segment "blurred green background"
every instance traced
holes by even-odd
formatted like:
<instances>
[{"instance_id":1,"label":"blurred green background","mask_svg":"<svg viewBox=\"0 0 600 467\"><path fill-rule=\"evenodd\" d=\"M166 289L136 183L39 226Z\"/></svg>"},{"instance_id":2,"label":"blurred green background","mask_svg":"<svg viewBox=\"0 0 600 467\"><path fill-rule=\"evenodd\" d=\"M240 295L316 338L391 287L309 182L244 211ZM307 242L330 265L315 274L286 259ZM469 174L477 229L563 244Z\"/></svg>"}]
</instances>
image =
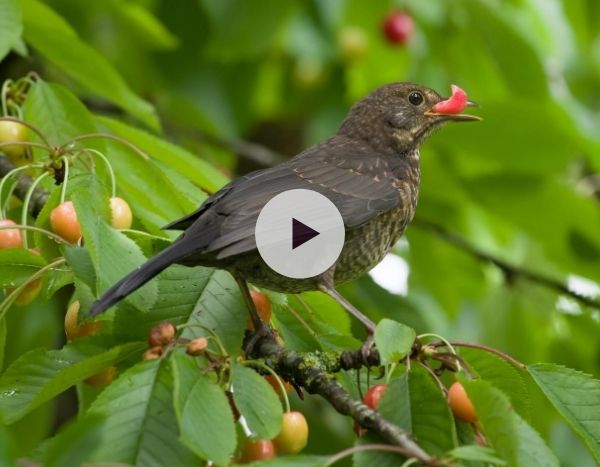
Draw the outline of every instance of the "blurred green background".
<instances>
[{"instance_id":1,"label":"blurred green background","mask_svg":"<svg viewBox=\"0 0 600 467\"><path fill-rule=\"evenodd\" d=\"M413 81L433 87L441 94L448 94L451 82L460 85L480 106L481 124L448 126L422 147L422 186L416 221L395 250L402 261L389 260L379 273L343 287L344 295L376 319L389 315L424 332L435 332L449 339L478 341L498 348L527 363L550 360L600 377L600 312L539 282L544 277L591 297L600 295L600 3L596 0L417 0L396 1L332 0L180 0L100 1L54 0L46 2L73 25L80 37L107 58L134 91L155 106L165 138L177 142L231 176L274 163L335 132L352 103L380 85L394 81ZM95 96L67 69L39 56L34 48L26 59L13 52L0 65L0 80L37 70L44 79L68 84L95 113L120 114L120 109ZM541 412L532 423L549 441L565 465L592 465L583 448L563 423ZM313 400L314 420L310 452L329 452L348 446L352 428L335 417L323 417L324 403ZM382 33L382 21L395 10L406 12L414 19L414 32L407 44L390 44ZM508 272L474 253L503 260L516 268ZM473 252L449 241L449 235L458 235ZM390 291L375 283L383 275Z\"/></svg>"}]
</instances>

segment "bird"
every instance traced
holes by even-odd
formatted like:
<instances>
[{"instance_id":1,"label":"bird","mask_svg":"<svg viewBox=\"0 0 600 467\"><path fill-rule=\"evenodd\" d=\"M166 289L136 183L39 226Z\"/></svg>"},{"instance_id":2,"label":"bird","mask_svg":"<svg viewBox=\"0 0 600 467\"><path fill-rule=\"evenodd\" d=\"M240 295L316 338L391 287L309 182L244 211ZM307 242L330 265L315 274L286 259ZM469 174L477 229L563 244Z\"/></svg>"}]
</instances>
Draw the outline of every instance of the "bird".
<instances>
[{"instance_id":1,"label":"bird","mask_svg":"<svg viewBox=\"0 0 600 467\"><path fill-rule=\"evenodd\" d=\"M381 86L354 104L334 135L275 166L254 171L233 180L205 200L196 211L167 225L163 228L184 231L170 245L109 288L91 307L89 314L94 317L114 305L173 264L213 267L229 271L237 283L256 329L268 330L256 312L249 290L248 283L277 292L298 293L317 290L326 293L362 323L371 337L376 325L336 290L336 286L360 277L379 263L399 239L415 215L420 185L420 145L437 129L449 122L461 122L481 120L476 115L460 113L465 106L476 106L460 88L454 86L451 98L442 98L434 89L408 82L398 82ZM290 189L309 189L324 195L335 205L343 219L345 235L342 251L334 264L322 274L307 278L292 278L281 275L266 264L258 252L255 237L255 225L262 208L275 196Z\"/></svg>"}]
</instances>

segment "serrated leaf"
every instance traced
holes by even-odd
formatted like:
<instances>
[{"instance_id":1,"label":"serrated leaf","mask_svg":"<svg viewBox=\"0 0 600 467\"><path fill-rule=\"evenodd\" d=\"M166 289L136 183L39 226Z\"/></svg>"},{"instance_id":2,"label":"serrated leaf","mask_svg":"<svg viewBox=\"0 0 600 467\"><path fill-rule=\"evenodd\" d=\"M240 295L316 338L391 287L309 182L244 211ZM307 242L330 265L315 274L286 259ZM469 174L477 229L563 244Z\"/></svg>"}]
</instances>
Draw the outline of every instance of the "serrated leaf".
<instances>
[{"instance_id":1,"label":"serrated leaf","mask_svg":"<svg viewBox=\"0 0 600 467\"><path fill-rule=\"evenodd\" d=\"M487 441L501 459L505 460L510 465L516 465L524 467L558 467L559 463L555 456L546 445L538 433L525 422L513 409L507 396L488 382L482 380L468 381L461 381L474 405L480 423L486 436Z\"/></svg>"},{"instance_id":2,"label":"serrated leaf","mask_svg":"<svg viewBox=\"0 0 600 467\"><path fill-rule=\"evenodd\" d=\"M51 145L60 146L68 140L81 134L98 132L89 112L81 102L66 88L58 84L50 83L38 80L31 86L23 107L24 119L40 130L48 140Z\"/></svg>"},{"instance_id":3,"label":"serrated leaf","mask_svg":"<svg viewBox=\"0 0 600 467\"><path fill-rule=\"evenodd\" d=\"M188 356L179 354L173 356L172 361L175 387L174 394L174 403L181 434L181 441L187 446L204 459L211 460L218 465L228 465L236 446L236 436L232 413L227 399L222 389L201 373L194 360Z\"/></svg>"},{"instance_id":4,"label":"serrated leaf","mask_svg":"<svg viewBox=\"0 0 600 467\"><path fill-rule=\"evenodd\" d=\"M46 265L46 261L38 255L28 250L21 248L13 248L0 250L0 287L15 287L21 283L34 273Z\"/></svg>"},{"instance_id":5,"label":"serrated leaf","mask_svg":"<svg viewBox=\"0 0 600 467\"><path fill-rule=\"evenodd\" d=\"M459 353L466 361L471 369L482 379L486 380L509 396L512 404L520 415L528 420L530 413L530 398L528 390L524 380L525 372L520 372L515 366L498 356L482 350L471 348L461 347Z\"/></svg>"},{"instance_id":6,"label":"serrated leaf","mask_svg":"<svg viewBox=\"0 0 600 467\"><path fill-rule=\"evenodd\" d=\"M506 465L506 462L496 457L494 449L477 445L464 445L462 446L458 446L447 453L447 457L453 459L470 461L483 462L487 464L497 465L501 466Z\"/></svg>"},{"instance_id":7,"label":"serrated leaf","mask_svg":"<svg viewBox=\"0 0 600 467\"><path fill-rule=\"evenodd\" d=\"M236 364L233 368L232 376L233 394L236 406L246 422L250 430L260 439L272 439L280 432L282 424L282 407L279 398L269 383L254 370Z\"/></svg>"},{"instance_id":8,"label":"serrated leaf","mask_svg":"<svg viewBox=\"0 0 600 467\"><path fill-rule=\"evenodd\" d=\"M13 362L0 378L0 412L5 423L10 424L18 420L35 408L59 394L71 386L115 363L130 356L142 348L139 343L130 343L117 346L107 350L94 344L88 339L83 339L69 344L60 350L50 350L38 349L28 352Z\"/></svg>"},{"instance_id":9,"label":"serrated leaf","mask_svg":"<svg viewBox=\"0 0 600 467\"><path fill-rule=\"evenodd\" d=\"M77 189L72 195L75 208L79 222L80 222L85 243L95 267L96 277L96 293L100 294L147 260L138 246L125 235L109 226L102 218L103 211L97 211L100 204L107 210L106 196L102 196L101 191L97 186L98 182L93 178L88 178L89 182L86 189ZM155 302L157 294L157 285L155 281L150 281L137 291L128 296L125 300L140 310L149 310Z\"/></svg>"},{"instance_id":10,"label":"serrated leaf","mask_svg":"<svg viewBox=\"0 0 600 467\"><path fill-rule=\"evenodd\" d=\"M381 363L385 365L398 361L405 357L411 350L413 344L416 337L416 333L413 329L398 322L388 319L382 319L377 325L374 336L377 349L380 355Z\"/></svg>"},{"instance_id":11,"label":"serrated leaf","mask_svg":"<svg viewBox=\"0 0 600 467\"><path fill-rule=\"evenodd\" d=\"M101 415L107 420L102 424L101 441L90 460L98 462L118 462L130 465L159 467L167 465L198 465L199 461L194 454L178 441L179 436L173 402L173 382L169 360L164 359L140 362L126 371L97 397L88 410L89 416Z\"/></svg>"},{"instance_id":12,"label":"serrated leaf","mask_svg":"<svg viewBox=\"0 0 600 467\"><path fill-rule=\"evenodd\" d=\"M24 0L22 4L24 29L23 33L24 39L46 58L77 81L85 88L100 96L117 104L155 130L159 129L158 119L152 106L137 96L129 87L104 56L80 39L72 28L56 12L46 5L36 0Z\"/></svg>"},{"instance_id":13,"label":"serrated leaf","mask_svg":"<svg viewBox=\"0 0 600 467\"><path fill-rule=\"evenodd\" d=\"M564 419L583 440L594 457L600 465L600 381L584 373L555 364L540 363L527 366L528 370L537 384Z\"/></svg>"},{"instance_id":14,"label":"serrated leaf","mask_svg":"<svg viewBox=\"0 0 600 467\"><path fill-rule=\"evenodd\" d=\"M97 117L97 121L114 133L135 144L153 158L166 164L191 180L199 186L212 193L218 190L228 182L228 178L210 164L184 149L147 132L110 118L102 117Z\"/></svg>"},{"instance_id":15,"label":"serrated leaf","mask_svg":"<svg viewBox=\"0 0 600 467\"><path fill-rule=\"evenodd\" d=\"M408 432L412 431L411 409L409 385L409 375L406 371L400 376L390 381L387 389L382 396L378 408L379 412L388 420Z\"/></svg>"},{"instance_id":16,"label":"serrated leaf","mask_svg":"<svg viewBox=\"0 0 600 467\"><path fill-rule=\"evenodd\" d=\"M452 449L457 446L457 438L454 422L446 399L441 389L425 369L416 365L411 368L408 377L410 396L412 427L412 433L418 443L424 450L433 455L443 455L443 453Z\"/></svg>"},{"instance_id":17,"label":"serrated leaf","mask_svg":"<svg viewBox=\"0 0 600 467\"><path fill-rule=\"evenodd\" d=\"M20 4L18 0L0 0L0 10L2 13L0 16L0 61L3 60L10 50L17 45L17 43L20 38L22 30L22 17Z\"/></svg>"}]
</instances>

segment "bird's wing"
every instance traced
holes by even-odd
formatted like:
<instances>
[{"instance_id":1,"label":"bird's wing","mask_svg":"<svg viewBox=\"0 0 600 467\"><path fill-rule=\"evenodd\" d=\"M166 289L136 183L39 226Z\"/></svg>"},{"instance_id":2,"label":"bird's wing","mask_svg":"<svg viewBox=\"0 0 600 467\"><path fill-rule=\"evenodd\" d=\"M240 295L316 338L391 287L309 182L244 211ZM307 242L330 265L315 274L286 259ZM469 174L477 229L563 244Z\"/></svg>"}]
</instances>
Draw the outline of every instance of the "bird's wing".
<instances>
[{"instance_id":1,"label":"bird's wing","mask_svg":"<svg viewBox=\"0 0 600 467\"><path fill-rule=\"evenodd\" d=\"M351 229L359 226L379 214L396 206L401 202L399 193L387 176L387 158L369 152L368 148L342 147L319 145L308 150L290 161L275 167L258 171L241 178L223 194L217 193L213 202L209 198L193 223L182 236L198 251L216 252L219 259L247 252L256 249L254 231L257 218L264 205L275 195L290 189L310 189L322 194L332 201L341 214L346 228Z\"/></svg>"}]
</instances>

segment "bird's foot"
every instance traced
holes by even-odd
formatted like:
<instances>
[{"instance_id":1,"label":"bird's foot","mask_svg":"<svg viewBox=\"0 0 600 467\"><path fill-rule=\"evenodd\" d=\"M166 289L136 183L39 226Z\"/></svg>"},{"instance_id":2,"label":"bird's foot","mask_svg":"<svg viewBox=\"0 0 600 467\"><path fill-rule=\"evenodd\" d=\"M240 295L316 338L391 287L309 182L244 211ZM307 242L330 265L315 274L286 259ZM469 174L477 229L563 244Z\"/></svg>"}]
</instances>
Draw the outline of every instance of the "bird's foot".
<instances>
[{"instance_id":1,"label":"bird's foot","mask_svg":"<svg viewBox=\"0 0 600 467\"><path fill-rule=\"evenodd\" d=\"M360 348L360 352L362 361L365 366L370 366L370 358L374 345L374 333L368 329L368 335L366 339Z\"/></svg>"}]
</instances>

